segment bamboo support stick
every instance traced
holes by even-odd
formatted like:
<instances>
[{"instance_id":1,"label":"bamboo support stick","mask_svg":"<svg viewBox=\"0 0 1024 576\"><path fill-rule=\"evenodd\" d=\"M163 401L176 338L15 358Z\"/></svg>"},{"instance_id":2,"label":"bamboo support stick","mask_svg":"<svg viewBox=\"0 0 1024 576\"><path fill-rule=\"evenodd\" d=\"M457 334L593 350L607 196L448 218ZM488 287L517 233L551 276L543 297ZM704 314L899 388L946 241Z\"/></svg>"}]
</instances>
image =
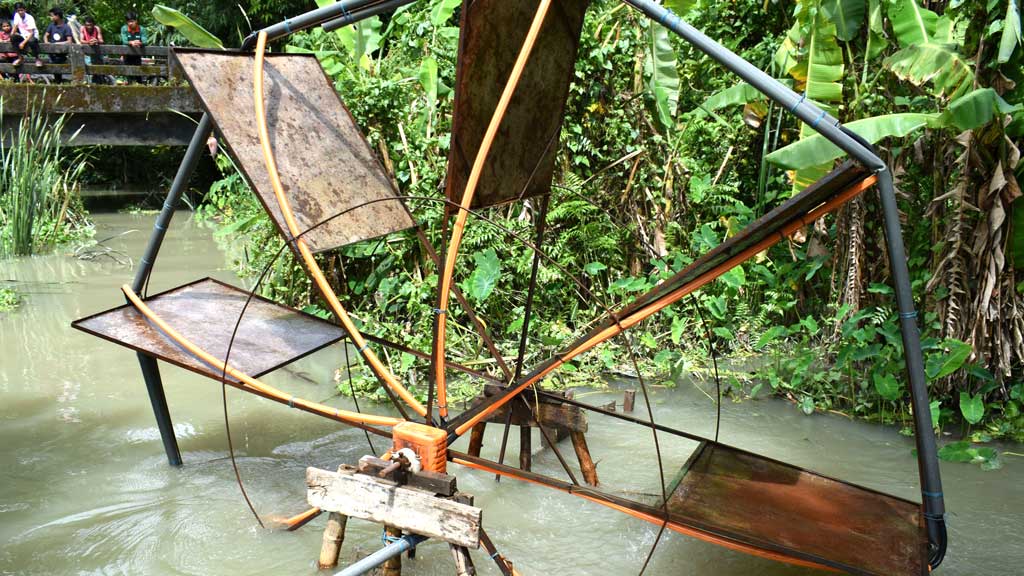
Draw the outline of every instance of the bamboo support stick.
<instances>
[{"instance_id":1,"label":"bamboo support stick","mask_svg":"<svg viewBox=\"0 0 1024 576\"><path fill-rule=\"evenodd\" d=\"M345 535L345 530L347 523L347 516L335 512L331 512L328 519L327 525L324 531L321 550L318 562L318 566L321 570L333 568L337 566Z\"/></svg>"}]
</instances>

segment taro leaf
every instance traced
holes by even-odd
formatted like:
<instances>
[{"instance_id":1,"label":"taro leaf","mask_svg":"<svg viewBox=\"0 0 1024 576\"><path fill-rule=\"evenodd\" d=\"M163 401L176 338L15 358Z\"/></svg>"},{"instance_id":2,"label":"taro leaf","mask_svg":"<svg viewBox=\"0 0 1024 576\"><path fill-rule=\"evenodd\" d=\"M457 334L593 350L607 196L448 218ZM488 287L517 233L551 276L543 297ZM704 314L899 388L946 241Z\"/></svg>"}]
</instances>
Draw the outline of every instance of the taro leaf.
<instances>
[{"instance_id":1,"label":"taro leaf","mask_svg":"<svg viewBox=\"0 0 1024 576\"><path fill-rule=\"evenodd\" d=\"M942 447L938 453L939 458L945 461L952 462L971 462L974 458L974 454L969 442L965 441L961 441L948 444Z\"/></svg>"},{"instance_id":2,"label":"taro leaf","mask_svg":"<svg viewBox=\"0 0 1024 576\"><path fill-rule=\"evenodd\" d=\"M815 410L815 406L813 398L809 396L804 396L801 401L799 405L801 409L805 415L809 415L813 414Z\"/></svg>"},{"instance_id":3,"label":"taro leaf","mask_svg":"<svg viewBox=\"0 0 1024 576\"><path fill-rule=\"evenodd\" d=\"M877 372L873 374L874 386L879 395L883 398L890 401L895 401L901 397L901 388L900 383L896 377L890 373L881 374Z\"/></svg>"},{"instance_id":4,"label":"taro leaf","mask_svg":"<svg viewBox=\"0 0 1024 576\"><path fill-rule=\"evenodd\" d=\"M736 339L733 333L729 328L725 327L716 327L712 330L714 334L727 341L732 341Z\"/></svg>"},{"instance_id":5,"label":"taro leaf","mask_svg":"<svg viewBox=\"0 0 1024 576\"><path fill-rule=\"evenodd\" d=\"M825 0L822 5L825 14L836 26L836 37L843 41L849 41L854 39L863 24L867 10L867 0Z\"/></svg>"},{"instance_id":6,"label":"taro leaf","mask_svg":"<svg viewBox=\"0 0 1024 576\"><path fill-rule=\"evenodd\" d=\"M970 345L961 341L953 339L948 339L944 341L944 346L949 352L928 355L926 370L929 379L939 379L947 376L951 374L962 367L973 351Z\"/></svg>"},{"instance_id":7,"label":"taro leaf","mask_svg":"<svg viewBox=\"0 0 1024 576\"><path fill-rule=\"evenodd\" d=\"M678 104L680 84L677 68L677 55L671 43L668 30L662 26L652 24L648 30L649 51L645 64L645 70L648 80L648 90L654 100L658 119L662 127L667 130L673 127Z\"/></svg>"},{"instance_id":8,"label":"taro leaf","mask_svg":"<svg viewBox=\"0 0 1024 576\"><path fill-rule=\"evenodd\" d=\"M930 42L908 46L884 60L883 65L901 79L920 87L931 83L934 96L954 99L966 93L973 87L974 81L973 65L957 52L953 45Z\"/></svg>"},{"instance_id":9,"label":"taro leaf","mask_svg":"<svg viewBox=\"0 0 1024 576\"><path fill-rule=\"evenodd\" d=\"M501 275L501 263L493 248L489 248L473 255L476 267L468 279L468 292L470 296L479 302L485 300L493 291Z\"/></svg>"},{"instance_id":10,"label":"taro leaf","mask_svg":"<svg viewBox=\"0 0 1024 576\"><path fill-rule=\"evenodd\" d=\"M941 414L941 401L937 400L934 400L930 402L929 408L933 426L938 426Z\"/></svg>"},{"instance_id":11,"label":"taro leaf","mask_svg":"<svg viewBox=\"0 0 1024 576\"><path fill-rule=\"evenodd\" d=\"M1003 22L1002 36L997 60L1000 64L1008 62L1012 56L1017 46L1022 43L1021 28L1021 17L1019 0L1008 0L1007 7L1007 12Z\"/></svg>"},{"instance_id":12,"label":"taro leaf","mask_svg":"<svg viewBox=\"0 0 1024 576\"><path fill-rule=\"evenodd\" d=\"M686 327L686 321L682 316L678 316L673 318L671 326L671 338L673 343L677 345L680 344L682 337Z\"/></svg>"},{"instance_id":13,"label":"taro leaf","mask_svg":"<svg viewBox=\"0 0 1024 576\"><path fill-rule=\"evenodd\" d=\"M174 28L194 45L201 48L224 49L223 42L211 33L183 13L173 8L158 4L153 7L152 12L153 18L163 25Z\"/></svg>"},{"instance_id":14,"label":"taro leaf","mask_svg":"<svg viewBox=\"0 0 1024 576\"><path fill-rule=\"evenodd\" d=\"M985 413L985 408L982 395L972 395L966 392L960 392L960 410L965 420L971 425L976 424L981 421Z\"/></svg>"},{"instance_id":15,"label":"taro leaf","mask_svg":"<svg viewBox=\"0 0 1024 576\"><path fill-rule=\"evenodd\" d=\"M923 127L942 127L939 113L901 113L868 118L848 123L844 125L870 142L875 143L887 137L902 137ZM768 161L789 169L802 169L826 163L842 156L844 152L819 135L815 134L773 152L765 157Z\"/></svg>"},{"instance_id":16,"label":"taro leaf","mask_svg":"<svg viewBox=\"0 0 1024 576\"><path fill-rule=\"evenodd\" d=\"M921 45L929 41L935 32L938 19L938 15L920 5L918 0L896 0L889 10L888 14L901 47L906 47L912 45Z\"/></svg>"},{"instance_id":17,"label":"taro leaf","mask_svg":"<svg viewBox=\"0 0 1024 576\"><path fill-rule=\"evenodd\" d=\"M601 262L595 261L596 262L591 262L584 266L585 272L590 275L595 275L602 271L607 269L607 265Z\"/></svg>"},{"instance_id":18,"label":"taro leaf","mask_svg":"<svg viewBox=\"0 0 1024 576\"><path fill-rule=\"evenodd\" d=\"M435 0L430 10L431 23L436 27L442 26L448 22L461 2L461 0Z\"/></svg>"},{"instance_id":19,"label":"taro leaf","mask_svg":"<svg viewBox=\"0 0 1024 576\"><path fill-rule=\"evenodd\" d=\"M773 341L781 337L785 337L788 333L787 327L775 325L765 331L755 344L755 348L762 348L764 347Z\"/></svg>"}]
</instances>

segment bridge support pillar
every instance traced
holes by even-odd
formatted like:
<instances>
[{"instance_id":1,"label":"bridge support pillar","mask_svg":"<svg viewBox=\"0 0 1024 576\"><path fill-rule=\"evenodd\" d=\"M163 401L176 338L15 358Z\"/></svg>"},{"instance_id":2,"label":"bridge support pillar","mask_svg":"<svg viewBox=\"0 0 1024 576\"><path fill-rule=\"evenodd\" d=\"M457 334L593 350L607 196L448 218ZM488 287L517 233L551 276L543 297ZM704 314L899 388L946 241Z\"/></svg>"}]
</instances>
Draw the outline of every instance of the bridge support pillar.
<instances>
[{"instance_id":1,"label":"bridge support pillar","mask_svg":"<svg viewBox=\"0 0 1024 576\"><path fill-rule=\"evenodd\" d=\"M198 125L161 210L156 220L153 232L135 275L132 287L136 293L141 293L148 280L171 220L182 195L187 188L205 148L207 140L212 131L212 120L208 114L204 114ZM154 413L169 463L173 466L180 466L182 461L167 404L162 381L156 359L150 356L140 353L138 357Z\"/></svg>"}]
</instances>

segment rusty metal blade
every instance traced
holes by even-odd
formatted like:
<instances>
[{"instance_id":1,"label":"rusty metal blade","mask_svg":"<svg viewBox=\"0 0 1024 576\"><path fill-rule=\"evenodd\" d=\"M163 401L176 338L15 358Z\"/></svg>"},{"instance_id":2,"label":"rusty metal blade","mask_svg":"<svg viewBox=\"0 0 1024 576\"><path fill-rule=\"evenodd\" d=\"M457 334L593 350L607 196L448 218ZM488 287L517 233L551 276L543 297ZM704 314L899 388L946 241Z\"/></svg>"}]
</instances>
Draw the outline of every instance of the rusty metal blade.
<instances>
[{"instance_id":1,"label":"rusty metal blade","mask_svg":"<svg viewBox=\"0 0 1024 576\"><path fill-rule=\"evenodd\" d=\"M414 223L406 208L398 199L393 185L347 109L342 103L315 56L303 54L269 54L265 66L265 93L269 131L285 190L292 205L300 229L304 231L353 206L379 198L396 197L395 202L378 202L350 211L304 236L311 249L319 252L413 227ZM289 237L270 183L257 134L252 87L253 55L234 52L174 49L173 54L197 94L203 107L212 117L218 134L283 235Z\"/></svg>"},{"instance_id":2,"label":"rusty metal blade","mask_svg":"<svg viewBox=\"0 0 1024 576\"><path fill-rule=\"evenodd\" d=\"M563 0L553 5L522 76L518 89L510 104L482 175L472 206L477 208L497 205L548 192L552 181L557 143L575 62L584 15L590 0ZM464 2L447 188L448 199L460 202L477 152L540 1L476 0Z\"/></svg>"}]
</instances>

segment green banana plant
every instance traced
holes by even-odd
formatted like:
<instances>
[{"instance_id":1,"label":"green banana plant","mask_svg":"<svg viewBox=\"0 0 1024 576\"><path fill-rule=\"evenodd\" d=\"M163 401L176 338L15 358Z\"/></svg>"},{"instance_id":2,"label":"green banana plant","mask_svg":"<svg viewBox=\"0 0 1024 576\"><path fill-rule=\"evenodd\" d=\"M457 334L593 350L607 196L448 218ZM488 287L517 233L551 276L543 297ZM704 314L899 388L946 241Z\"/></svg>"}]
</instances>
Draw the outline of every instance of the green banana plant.
<instances>
[{"instance_id":1,"label":"green banana plant","mask_svg":"<svg viewBox=\"0 0 1024 576\"><path fill-rule=\"evenodd\" d=\"M183 13L173 8L158 4L153 7L152 14L155 20L164 25L175 29L194 45L201 48L224 49L224 45L221 40Z\"/></svg>"}]
</instances>

